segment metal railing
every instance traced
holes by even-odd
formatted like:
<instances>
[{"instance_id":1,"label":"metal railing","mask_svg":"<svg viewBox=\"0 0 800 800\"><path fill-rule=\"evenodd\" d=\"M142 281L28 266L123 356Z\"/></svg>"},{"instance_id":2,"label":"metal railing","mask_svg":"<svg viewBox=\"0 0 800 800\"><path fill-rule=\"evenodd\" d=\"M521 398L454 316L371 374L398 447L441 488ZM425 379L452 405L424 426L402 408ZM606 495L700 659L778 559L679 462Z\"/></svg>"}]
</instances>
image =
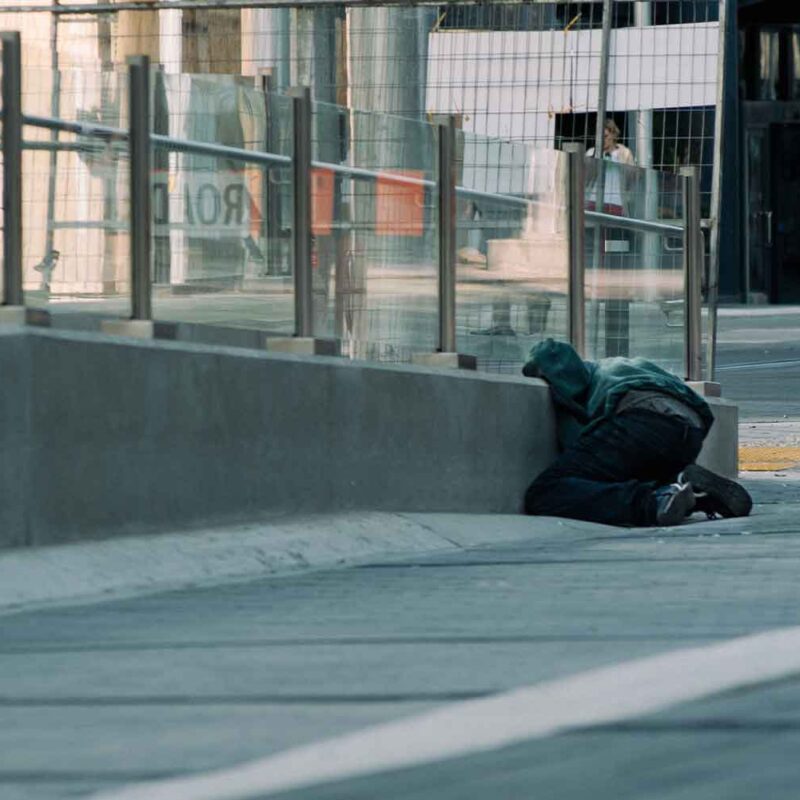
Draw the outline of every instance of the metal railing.
<instances>
[{"instance_id":1,"label":"metal railing","mask_svg":"<svg viewBox=\"0 0 800 800\"><path fill-rule=\"evenodd\" d=\"M131 319L152 320L151 252L152 206L150 171L152 151L158 147L172 152L232 158L264 167L291 167L293 173L294 221L292 241L295 312L294 336L313 337L312 288L311 169L318 168L364 180L378 180L435 190L438 212L438 352L456 351L456 196L481 198L512 206L530 206L533 201L517 196L481 191L455 185L456 135L454 118L438 126L438 177L436 181L311 159L312 116L309 89L293 91L293 157L211 143L185 140L152 133L149 105L150 64L146 56L129 58L129 129L23 114L21 104L20 40L18 33L3 33L0 38L2 44L3 202L4 305L23 306L22 273L22 149L70 148L68 143L23 141L22 128L26 126L126 143L130 150L130 243ZM567 146L567 237L568 241L567 324L568 339L582 355L585 350L585 226L604 226L683 239L685 378L692 380L702 379L700 282L703 256L698 177L694 169L683 170L683 224L631 218L585 209L585 161L580 146Z\"/></svg>"}]
</instances>

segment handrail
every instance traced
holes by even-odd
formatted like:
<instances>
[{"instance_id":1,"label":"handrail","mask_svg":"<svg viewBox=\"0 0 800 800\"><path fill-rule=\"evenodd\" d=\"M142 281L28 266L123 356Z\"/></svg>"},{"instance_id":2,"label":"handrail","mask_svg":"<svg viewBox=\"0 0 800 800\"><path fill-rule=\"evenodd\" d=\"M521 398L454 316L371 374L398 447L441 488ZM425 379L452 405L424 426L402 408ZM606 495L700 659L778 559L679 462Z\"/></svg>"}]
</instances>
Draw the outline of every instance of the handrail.
<instances>
[{"instance_id":1,"label":"handrail","mask_svg":"<svg viewBox=\"0 0 800 800\"><path fill-rule=\"evenodd\" d=\"M86 136L95 136L99 138L126 140L129 138L129 130L107 126L91 122L73 122L44 116L23 114L22 120L24 125Z\"/></svg>"},{"instance_id":2,"label":"handrail","mask_svg":"<svg viewBox=\"0 0 800 800\"><path fill-rule=\"evenodd\" d=\"M655 221L614 215L601 212L585 210L586 221L602 224L606 226L647 232L667 234L673 236L684 236L685 228L679 225Z\"/></svg>"},{"instance_id":3,"label":"handrail","mask_svg":"<svg viewBox=\"0 0 800 800\"><path fill-rule=\"evenodd\" d=\"M277 154L212 143L184 140L161 134L151 134L150 139L154 146L178 152L224 158L268 166L291 166L292 157ZM89 122L71 122L43 116L26 114L22 116L24 125L86 136L123 141L128 139L128 130ZM403 185L434 189L437 185L435 181L396 173L312 160L312 168L323 169L357 179L381 181ZM674 236L683 236L685 231L682 225L614 215L586 210L585 215L587 222L625 229ZM524 207L540 204L537 200L506 194L489 192L462 186L456 186L456 194L464 197ZM39 143L26 141L23 146L27 149L46 149Z\"/></svg>"},{"instance_id":4,"label":"handrail","mask_svg":"<svg viewBox=\"0 0 800 800\"><path fill-rule=\"evenodd\" d=\"M291 166L293 159L289 156L285 156L262 151L250 150L224 145L198 142L191 140L182 140L159 134L152 134L151 139L153 145L176 152L228 158L257 164Z\"/></svg>"}]
</instances>

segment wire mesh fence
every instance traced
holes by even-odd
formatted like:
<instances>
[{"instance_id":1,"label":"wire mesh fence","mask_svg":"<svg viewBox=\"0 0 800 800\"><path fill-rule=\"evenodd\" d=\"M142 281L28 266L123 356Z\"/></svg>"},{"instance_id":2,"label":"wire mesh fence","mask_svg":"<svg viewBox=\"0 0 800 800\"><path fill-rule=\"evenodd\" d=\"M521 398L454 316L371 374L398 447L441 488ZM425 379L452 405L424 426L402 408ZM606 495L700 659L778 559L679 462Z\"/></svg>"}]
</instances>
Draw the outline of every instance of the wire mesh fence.
<instances>
[{"instance_id":1,"label":"wire mesh fence","mask_svg":"<svg viewBox=\"0 0 800 800\"><path fill-rule=\"evenodd\" d=\"M116 10L112 4L51 2L50 11L35 12L13 3L0 16L0 27L21 29L28 63L39 66L111 69L133 54L146 53L168 73L270 74L277 89L309 84L315 100L415 118L456 113L465 131L557 149L570 140L582 142L587 149L597 142L598 112L614 121L638 165L670 170L689 165L700 167L705 214L709 214L717 76L719 2L709 0L650 0L571 2L410 4L399 7L387 4L319 6L300 0L284 7L213 8L213 3L177 8L156 0L149 10ZM604 24L609 36L604 46Z\"/></svg>"},{"instance_id":2,"label":"wire mesh fence","mask_svg":"<svg viewBox=\"0 0 800 800\"><path fill-rule=\"evenodd\" d=\"M22 31L27 112L122 125L126 115L120 69L129 55L148 54L155 67L154 131L248 148L272 149L263 84L278 93L296 85L308 85L316 102L424 123L455 115L464 149L459 182L483 191L509 194L528 200L542 193L529 152L554 150L576 141L588 151L601 147L609 160L675 173L686 165L700 167L703 216L710 216L719 46L719 2L666 0L500 3L317 4L301 0L267 8L243 2L237 8L154 0L148 7L53 0L35 7L7 3L0 13L0 27ZM256 290L269 282L279 293L290 269L288 198L280 193L279 173L163 152L154 156L154 207L173 190L170 175L184 175L179 200L162 204L171 230L161 237L155 220L154 282L166 287L191 286L195 300L202 286L229 284ZM25 286L50 298L126 291L123 247L126 209L125 155L115 143L61 136L77 150L26 152L31 184L26 206ZM328 326L343 325L349 309L332 305L338 278L367 269L396 270L434 262L432 216L424 208L420 238L397 231L354 235L349 262L321 237L315 252L320 313ZM510 285L502 298L463 308L463 335L475 343L478 334L490 336L478 357L488 368L505 369L510 353L518 360L520 349L498 333L503 328L536 336L563 329L566 310L559 301L515 302ZM359 161L371 168L432 173L432 165L418 165L414 139L400 123L359 125L357 152L347 140L359 114L316 125L318 157L332 163ZM542 231L531 227L530 214L464 197L459 200L459 261L461 270L491 269L488 241L521 241L541 248ZM209 216L215 190L221 201L241 183L244 197L265 197L255 217L243 208L230 235L197 237L177 230L197 191L206 191L206 203L193 210ZM669 242L632 237L623 259L627 269L675 261ZM380 191L372 184L352 181L349 219L340 214L339 223L355 230ZM278 212L277 234L268 240L257 236L257 215ZM374 343L384 359L402 358L407 342ZM681 210L657 204L646 217L673 220ZM202 174L212 172L216 184L203 190ZM595 335L611 322L595 315ZM602 134L609 125L614 133L609 145ZM381 310L384 320L400 312Z\"/></svg>"}]
</instances>

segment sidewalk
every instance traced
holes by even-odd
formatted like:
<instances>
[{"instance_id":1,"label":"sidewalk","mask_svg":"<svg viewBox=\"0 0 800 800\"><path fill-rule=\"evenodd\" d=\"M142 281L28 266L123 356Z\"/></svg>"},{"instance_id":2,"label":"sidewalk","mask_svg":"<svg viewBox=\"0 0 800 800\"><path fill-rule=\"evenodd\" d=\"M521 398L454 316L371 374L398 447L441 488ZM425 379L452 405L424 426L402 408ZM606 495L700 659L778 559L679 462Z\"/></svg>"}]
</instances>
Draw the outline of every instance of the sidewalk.
<instances>
[{"instance_id":1,"label":"sidewalk","mask_svg":"<svg viewBox=\"0 0 800 800\"><path fill-rule=\"evenodd\" d=\"M355 536L354 520L339 520L327 539L327 564L335 569L287 569L288 558L273 572L264 556L260 576L220 577L213 583L218 553L212 540L190 579L215 585L173 587L172 592L152 593L171 584L151 582L148 594L81 606L62 605L0 617L0 696L5 725L0 730L0 793L5 800L50 800L110 791L110 796L127 783L158 781L238 766L308 746L307 755L295 753L302 775L316 776L317 766L332 763L330 745L363 729L362 748L374 727L409 717L408 740L394 752L421 752L405 767L413 772L414 798L525 797L523 789L504 794L508 773L490 759L476 761L483 777L456 755L469 786L454 777L451 785L438 777L446 766L427 765L424 747L430 745L414 726L418 715L449 708L458 720L462 704L581 675L585 692L594 685L596 669L635 670L637 660L701 649L796 623L796 576L800 570L800 475L766 474L748 480L758 505L749 519L703 522L702 517L683 527L624 530L563 520L439 515L362 516ZM345 774L348 783L336 790L322 785L289 790L291 799L403 797L404 780ZM619 762L618 776L638 774L629 754L635 752L610 730L569 745ZM672 785L692 779L691 764L665 748L657 732L641 736L652 745L650 770L673 770ZM550 776L532 775L533 784L555 787L574 778L574 768L551 755L526 760L523 772L551 766ZM565 794L569 797L619 797L612 775L590 760L584 793ZM324 528L298 524L283 544L298 564L305 557L301 545ZM141 797L265 797L271 793L252 786L240 794L175 793L169 783L159 796L148 786ZM674 665L647 686L671 691L686 682ZM615 708L629 695L629 682L602 689L603 702ZM711 692L726 681L741 658L711 669ZM403 556L382 557L389 537L400 531L408 548ZM579 696L560 705L573 721ZM354 750L355 763L376 763L366 751ZM134 592L148 592L146 566ZM358 552L344 553L343 540L360 542ZM455 730L435 741L464 742ZM523 722L542 716L527 706ZM643 789L629 797L661 797ZM767 651L752 663L773 663ZM686 733L700 754L707 748Z\"/></svg>"}]
</instances>

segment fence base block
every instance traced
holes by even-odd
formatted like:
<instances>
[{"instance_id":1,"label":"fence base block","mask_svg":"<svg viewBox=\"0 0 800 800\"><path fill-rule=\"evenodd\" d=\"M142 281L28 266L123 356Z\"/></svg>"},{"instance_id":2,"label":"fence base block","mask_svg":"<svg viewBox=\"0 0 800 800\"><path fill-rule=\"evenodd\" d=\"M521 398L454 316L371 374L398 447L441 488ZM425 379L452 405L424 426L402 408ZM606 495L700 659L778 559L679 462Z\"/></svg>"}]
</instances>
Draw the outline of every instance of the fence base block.
<instances>
[{"instance_id":1,"label":"fence base block","mask_svg":"<svg viewBox=\"0 0 800 800\"><path fill-rule=\"evenodd\" d=\"M27 321L26 310L25 306L2 305L0 308L0 325L25 325Z\"/></svg>"},{"instance_id":2,"label":"fence base block","mask_svg":"<svg viewBox=\"0 0 800 800\"><path fill-rule=\"evenodd\" d=\"M155 338L155 323L151 320L122 320L103 320L100 324L100 328L101 332L109 335L122 336L131 338L150 339Z\"/></svg>"},{"instance_id":3,"label":"fence base block","mask_svg":"<svg viewBox=\"0 0 800 800\"><path fill-rule=\"evenodd\" d=\"M718 382L702 381L687 381L686 383L690 388L703 397L721 397L721 386Z\"/></svg>"},{"instance_id":4,"label":"fence base block","mask_svg":"<svg viewBox=\"0 0 800 800\"><path fill-rule=\"evenodd\" d=\"M436 353L412 354L412 364L419 366L426 366L444 369L456 369L477 370L477 360L475 356L468 355L451 352L440 352Z\"/></svg>"},{"instance_id":5,"label":"fence base block","mask_svg":"<svg viewBox=\"0 0 800 800\"><path fill-rule=\"evenodd\" d=\"M340 356L340 343L336 340L307 337L268 337L265 341L265 349L271 352L280 352L301 355L311 355Z\"/></svg>"}]
</instances>

